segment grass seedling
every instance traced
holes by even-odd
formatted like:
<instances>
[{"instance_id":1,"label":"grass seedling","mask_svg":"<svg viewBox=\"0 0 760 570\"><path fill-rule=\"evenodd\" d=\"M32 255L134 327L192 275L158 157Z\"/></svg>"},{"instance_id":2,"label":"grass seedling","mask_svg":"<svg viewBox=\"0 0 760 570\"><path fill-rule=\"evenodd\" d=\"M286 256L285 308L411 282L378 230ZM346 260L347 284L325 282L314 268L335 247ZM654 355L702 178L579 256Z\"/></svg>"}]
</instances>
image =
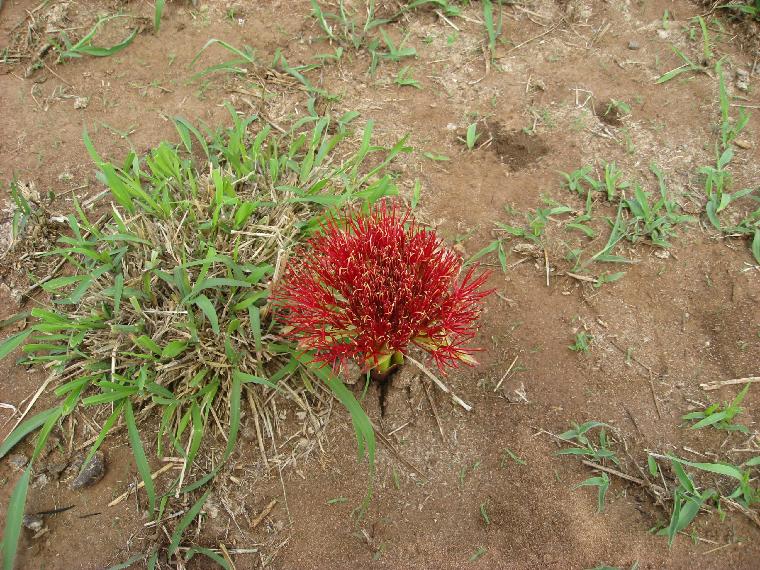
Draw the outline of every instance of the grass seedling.
<instances>
[{"instance_id":1,"label":"grass seedling","mask_svg":"<svg viewBox=\"0 0 760 570\"><path fill-rule=\"evenodd\" d=\"M247 46L239 49L222 40L212 38L207 41L205 45L201 48L190 63L192 68L204 52L213 45L217 45L239 57L233 60L210 66L197 73L192 76L192 80L196 80L209 74L218 72L227 73L231 73L237 75L244 75L249 71L243 66L248 65L255 65L257 61L255 55L255 50Z\"/></svg>"},{"instance_id":2,"label":"grass seedling","mask_svg":"<svg viewBox=\"0 0 760 570\"><path fill-rule=\"evenodd\" d=\"M706 22L702 16L697 16L697 20L700 27L701 32L702 36L703 54L703 62L706 66L713 58L713 53L711 44L711 40Z\"/></svg>"},{"instance_id":3,"label":"grass seedling","mask_svg":"<svg viewBox=\"0 0 760 570\"><path fill-rule=\"evenodd\" d=\"M653 164L652 169L657 174L660 181L660 197L650 202L650 194L642 189L638 184L634 187L633 195L622 202L630 212L632 217L628 224L626 238L633 243L646 237L653 245L668 249L671 245L667 238L676 235L675 226L688 222L695 221L693 217L679 213L677 204L669 199L662 174L658 167Z\"/></svg>"},{"instance_id":4,"label":"grass seedling","mask_svg":"<svg viewBox=\"0 0 760 570\"><path fill-rule=\"evenodd\" d=\"M313 57L317 60L321 63L319 64L324 64L329 61L338 62L343 56L344 52L344 48L340 46L334 49L336 50L332 53L328 53L318 54Z\"/></svg>"},{"instance_id":5,"label":"grass seedling","mask_svg":"<svg viewBox=\"0 0 760 570\"><path fill-rule=\"evenodd\" d=\"M466 133L465 143L467 148L472 151L481 135L477 131L477 123L473 123L468 126Z\"/></svg>"},{"instance_id":6,"label":"grass seedling","mask_svg":"<svg viewBox=\"0 0 760 570\"><path fill-rule=\"evenodd\" d=\"M324 12L318 0L311 0L312 16L330 41L338 43L344 46L351 46L356 50L364 48L372 50L374 42L378 41L372 34L381 26L396 21L409 11L428 6L432 6L443 11L446 16L453 17L459 15L461 9L447 0L415 0L405 3L393 14L387 18L376 18L376 0L369 0L366 4L365 16L360 16L360 12L350 13L344 0L338 0L336 13Z\"/></svg>"},{"instance_id":7,"label":"grass seedling","mask_svg":"<svg viewBox=\"0 0 760 570\"><path fill-rule=\"evenodd\" d=\"M591 190L599 190L601 186L600 182L590 176L593 169L592 165L588 165L569 173L558 172L563 176L564 180L563 184L571 191L583 196L587 194Z\"/></svg>"},{"instance_id":8,"label":"grass seedling","mask_svg":"<svg viewBox=\"0 0 760 570\"><path fill-rule=\"evenodd\" d=\"M502 32L503 18L501 4L499 4L499 12L498 19L494 21L494 10L492 0L483 0L483 17L487 35L487 49L489 58L492 60L495 55L497 41Z\"/></svg>"},{"instance_id":9,"label":"grass seedling","mask_svg":"<svg viewBox=\"0 0 760 570\"><path fill-rule=\"evenodd\" d=\"M448 161L452 160L447 156L439 153L428 151L423 151L423 156L428 159L437 162Z\"/></svg>"},{"instance_id":10,"label":"grass seedling","mask_svg":"<svg viewBox=\"0 0 760 570\"><path fill-rule=\"evenodd\" d=\"M379 40L375 39L369 44L367 48L371 55L371 61L369 71L370 75L374 76L378 65L380 61L386 61L399 62L406 58L414 58L418 55L414 47L403 47L408 35L401 39L398 46L397 46L383 28L380 28L380 33L386 48L381 48Z\"/></svg>"},{"instance_id":11,"label":"grass seedling","mask_svg":"<svg viewBox=\"0 0 760 570\"><path fill-rule=\"evenodd\" d=\"M609 115L614 109L620 117L621 116L629 115L631 112L631 108L628 104L623 101L614 99L610 99L610 101L604 113L605 115Z\"/></svg>"},{"instance_id":12,"label":"grass seedling","mask_svg":"<svg viewBox=\"0 0 760 570\"><path fill-rule=\"evenodd\" d=\"M748 2L724 4L717 6L718 8L730 10L735 10L741 14L745 14L759 21L760 21L760 0L751 0Z\"/></svg>"},{"instance_id":13,"label":"grass seedling","mask_svg":"<svg viewBox=\"0 0 760 570\"><path fill-rule=\"evenodd\" d=\"M656 81L657 84L665 83L684 73L695 72L707 73L707 68L702 65L696 64L675 46L671 46L673 51L684 63L680 66L669 71L660 76Z\"/></svg>"},{"instance_id":14,"label":"grass seedling","mask_svg":"<svg viewBox=\"0 0 760 570\"><path fill-rule=\"evenodd\" d=\"M760 490L754 485L753 471L760 463L760 457L755 457L738 466L728 463L709 463L691 462L672 456L667 456L671 463L671 468L677 479L677 484L673 492L673 507L669 525L659 531L658 535L667 536L671 546L678 533L683 531L694 519L706 503L713 501L721 514L720 502L723 497L739 504L748 510L760 502ZM701 491L683 467L687 466L701 471L736 481L736 487L728 495L724 495L712 488ZM650 475L655 476L659 473L657 463L650 454L648 459Z\"/></svg>"},{"instance_id":15,"label":"grass seedling","mask_svg":"<svg viewBox=\"0 0 760 570\"><path fill-rule=\"evenodd\" d=\"M492 241L486 246L473 255L466 261L465 266L473 263L485 255L496 252L498 256L498 260L502 270L505 274L507 271L507 254L501 239L497 239Z\"/></svg>"},{"instance_id":16,"label":"grass seedling","mask_svg":"<svg viewBox=\"0 0 760 570\"><path fill-rule=\"evenodd\" d=\"M15 179L11 181L9 186L11 199L14 205L11 229L11 236L14 241L18 239L25 231L34 214L33 208L31 203L24 195Z\"/></svg>"},{"instance_id":17,"label":"grass seedling","mask_svg":"<svg viewBox=\"0 0 760 570\"><path fill-rule=\"evenodd\" d=\"M559 435L559 439L569 442L574 443L575 447L566 448L556 452L556 455L576 455L585 456L596 462L603 463L607 459L619 465L619 460L614 453L609 448L609 443L605 430L601 428L598 438L598 444L591 441L586 434L591 430L598 427L610 427L604 423L596 421L590 421L580 425L573 423L573 428Z\"/></svg>"},{"instance_id":18,"label":"grass seedling","mask_svg":"<svg viewBox=\"0 0 760 570\"><path fill-rule=\"evenodd\" d=\"M162 16L165 6L165 0L156 0L155 4L154 13L154 29L155 33L159 33Z\"/></svg>"},{"instance_id":19,"label":"grass seedling","mask_svg":"<svg viewBox=\"0 0 760 570\"><path fill-rule=\"evenodd\" d=\"M518 465L522 466L526 465L526 462L515 454L513 451L507 448L502 455L500 460L499 467L503 469L506 467L510 460Z\"/></svg>"},{"instance_id":20,"label":"grass seedling","mask_svg":"<svg viewBox=\"0 0 760 570\"><path fill-rule=\"evenodd\" d=\"M402 86L409 86L413 87L417 89L422 89L420 82L412 77L410 70L410 66L403 66L399 71L394 81L397 85Z\"/></svg>"},{"instance_id":21,"label":"grass seedling","mask_svg":"<svg viewBox=\"0 0 760 570\"><path fill-rule=\"evenodd\" d=\"M747 125L750 117L743 107L739 107L737 120L732 120L730 114L730 100L723 75L723 60L721 59L716 63L715 72L718 78L719 86L719 101L721 116L720 130L722 151L726 151L734 140L738 137Z\"/></svg>"},{"instance_id":22,"label":"grass seedling","mask_svg":"<svg viewBox=\"0 0 760 570\"><path fill-rule=\"evenodd\" d=\"M573 351L577 352L590 353L591 344L594 338L592 335L588 334L584 329L575 334L575 341L573 345L569 345L569 349Z\"/></svg>"},{"instance_id":23,"label":"grass seedling","mask_svg":"<svg viewBox=\"0 0 760 570\"><path fill-rule=\"evenodd\" d=\"M592 192L588 189L586 196L584 212L573 219L565 225L565 230L574 230L582 232L587 237L592 239L596 237L598 233L587 224L593 220L593 197ZM576 261L581 257L578 254Z\"/></svg>"},{"instance_id":24,"label":"grass seedling","mask_svg":"<svg viewBox=\"0 0 760 570\"><path fill-rule=\"evenodd\" d=\"M593 486L598 487L598 512L600 513L604 511L604 507L606 494L609 487L610 481L606 472L602 472L601 476L591 477L576 485L574 488L575 489L585 486Z\"/></svg>"},{"instance_id":25,"label":"grass seedling","mask_svg":"<svg viewBox=\"0 0 760 570\"><path fill-rule=\"evenodd\" d=\"M683 420L695 422L689 429L701 429L712 425L716 429L730 431L738 431L742 433L749 433L748 428L741 424L733 423L733 419L743 411L740 405L744 399L751 385L748 383L737 395L731 403L724 403L722 407L719 403L715 403L702 410L694 411L682 416Z\"/></svg>"},{"instance_id":26,"label":"grass seedling","mask_svg":"<svg viewBox=\"0 0 760 570\"><path fill-rule=\"evenodd\" d=\"M290 75L304 86L309 93L323 97L329 101L339 100L339 97L330 93L323 89L315 87L307 78L304 73L319 68L316 64L303 65L294 67L290 66L281 49L276 48L271 67L282 71Z\"/></svg>"},{"instance_id":27,"label":"grass seedling","mask_svg":"<svg viewBox=\"0 0 760 570\"><path fill-rule=\"evenodd\" d=\"M479 546L476 550L469 558L469 562L475 562L485 555L487 553L487 549L485 547Z\"/></svg>"},{"instance_id":28,"label":"grass seedling","mask_svg":"<svg viewBox=\"0 0 760 570\"><path fill-rule=\"evenodd\" d=\"M720 231L725 231L719 218L719 214L727 208L732 202L756 192L756 188L746 188L733 193L729 193L732 181L732 176L728 166L734 157L734 151L732 147L727 147L721 153L719 150L715 166L706 166L699 168L698 172L704 176L705 191L707 198L705 209L708 219L715 228ZM738 228L740 233L751 233L751 227L749 232L742 231L742 228Z\"/></svg>"},{"instance_id":29,"label":"grass seedling","mask_svg":"<svg viewBox=\"0 0 760 570\"><path fill-rule=\"evenodd\" d=\"M704 166L698 170L705 178L705 192L707 196L706 214L713 227L724 233L735 235L746 235L750 240L750 249L756 261L760 264L760 207L750 212L738 223L731 227L723 227L719 215L723 211L733 202L741 198L747 197L760 202L760 194L756 188L746 188L733 193L729 192L732 180L728 167L734 155L732 144L745 128L749 120L749 116L743 108L739 108L738 116L735 120L730 117L730 101L722 70L722 59L715 64L719 83L719 97L721 117L720 128L720 145L716 144L716 166Z\"/></svg>"},{"instance_id":30,"label":"grass seedling","mask_svg":"<svg viewBox=\"0 0 760 570\"><path fill-rule=\"evenodd\" d=\"M546 227L551 220L551 216L556 216L571 213L575 210L567 206L561 205L554 205L549 208L536 208L533 213L526 213L525 217L528 223L527 227L519 227L499 222L495 222L497 227L511 235L525 239L534 243L540 242Z\"/></svg>"},{"instance_id":31,"label":"grass seedling","mask_svg":"<svg viewBox=\"0 0 760 570\"><path fill-rule=\"evenodd\" d=\"M606 272L601 274L596 278L596 282L592 286L597 289L602 287L604 284L616 282L625 276L626 272L620 272L608 273Z\"/></svg>"},{"instance_id":32,"label":"grass seedling","mask_svg":"<svg viewBox=\"0 0 760 570\"><path fill-rule=\"evenodd\" d=\"M671 467L677 478L678 484L673 493L673 509L668 527L659 531L657 535L668 536L669 546L673 543L677 534L685 529L697 515L705 502L719 495L714 489L708 489L704 491L699 491L694 482L684 470L681 461L671 457Z\"/></svg>"},{"instance_id":33,"label":"grass seedling","mask_svg":"<svg viewBox=\"0 0 760 570\"><path fill-rule=\"evenodd\" d=\"M606 163L604 167L604 178L603 182L607 200L611 202L618 198L618 193L630 187L630 182L622 180L623 172L617 166L615 162Z\"/></svg>"},{"instance_id":34,"label":"grass seedling","mask_svg":"<svg viewBox=\"0 0 760 570\"><path fill-rule=\"evenodd\" d=\"M491 520L488 514L487 509L487 503L485 502L480 504L479 510L480 514L485 526L489 526L491 524Z\"/></svg>"},{"instance_id":35,"label":"grass seedling","mask_svg":"<svg viewBox=\"0 0 760 570\"><path fill-rule=\"evenodd\" d=\"M627 235L626 221L623 214L624 206L622 202L618 206L616 217L614 222L610 222L612 227L607 242L603 248L583 264L585 268L594 261L612 263L634 263L634 262L622 256L612 254L618 243Z\"/></svg>"},{"instance_id":36,"label":"grass seedling","mask_svg":"<svg viewBox=\"0 0 760 570\"><path fill-rule=\"evenodd\" d=\"M139 27L137 27L122 41L110 47L100 47L93 45L94 38L102 26L106 23L118 18L126 17L128 16L118 14L99 18L95 24L87 34L75 43L72 43L65 31L61 33L61 39L64 45L63 47L57 46L58 54L58 62L68 59L80 58L86 55L97 57L109 57L121 51L131 44L139 31Z\"/></svg>"}]
</instances>

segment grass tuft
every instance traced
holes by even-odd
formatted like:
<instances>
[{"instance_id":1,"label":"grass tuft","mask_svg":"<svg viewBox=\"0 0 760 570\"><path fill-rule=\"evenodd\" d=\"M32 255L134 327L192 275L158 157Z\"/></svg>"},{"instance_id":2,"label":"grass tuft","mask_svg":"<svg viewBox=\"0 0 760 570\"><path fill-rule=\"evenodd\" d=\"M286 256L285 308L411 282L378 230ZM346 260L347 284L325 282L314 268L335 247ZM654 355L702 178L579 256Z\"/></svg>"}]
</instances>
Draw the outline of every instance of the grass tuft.
<instances>
[{"instance_id":1,"label":"grass tuft","mask_svg":"<svg viewBox=\"0 0 760 570\"><path fill-rule=\"evenodd\" d=\"M241 404L245 401L276 432L279 419L272 407L274 399L286 400L311 416L321 401L319 390L335 394L351 413L360 447L373 463L375 447L372 425L350 392L323 369L312 369L308 356L295 353L281 338L268 297L295 243L319 228L324 212L356 202L368 204L382 197L396 195L398 190L384 168L400 153L409 151L402 140L390 150L371 145L372 123L366 125L357 150L345 125L326 117L310 116L285 135L273 134L269 126L239 116L230 108L234 125L224 133L204 135L184 119L175 120L183 148L161 143L142 160L131 152L120 167L101 158L85 131L84 144L99 168L98 179L108 187L114 203L107 215L94 222L78 203L67 219L68 231L51 250L38 253L61 261L59 274L42 284L51 301L31 310L28 329L0 343L0 356L6 356L26 342L20 362L50 369L61 404L20 424L0 448L2 456L32 431L42 428L40 439L75 409L108 406L110 415L88 453L92 456L116 424L125 424L152 515L160 517L169 497L192 492L212 481L234 449L240 424ZM181 475L161 490L151 480L150 449L161 457L166 447L183 459ZM219 424L228 442L224 457L205 475L198 461L207 434ZM12 562L22 509L10 509L4 556ZM159 423L155 438L145 439L144 422L152 417ZM180 526L171 539L174 550L182 537ZM203 504L201 500L187 514L195 516ZM17 488L19 498L24 495L23 479ZM312 383L309 377L320 377L325 383Z\"/></svg>"}]
</instances>

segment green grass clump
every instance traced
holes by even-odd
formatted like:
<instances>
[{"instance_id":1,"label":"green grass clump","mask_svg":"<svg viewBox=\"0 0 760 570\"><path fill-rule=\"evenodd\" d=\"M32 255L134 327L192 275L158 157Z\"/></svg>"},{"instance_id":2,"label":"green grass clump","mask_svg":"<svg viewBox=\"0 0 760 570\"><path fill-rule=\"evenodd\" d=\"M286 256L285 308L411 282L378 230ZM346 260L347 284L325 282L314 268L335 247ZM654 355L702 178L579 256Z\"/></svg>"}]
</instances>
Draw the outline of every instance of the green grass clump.
<instances>
[{"instance_id":1,"label":"green grass clump","mask_svg":"<svg viewBox=\"0 0 760 570\"><path fill-rule=\"evenodd\" d=\"M226 132L204 136L186 120L175 119L182 147L161 143L142 160L131 152L120 167L101 158L85 131L84 141L115 204L95 222L79 204L67 218L68 231L51 250L39 254L63 261L60 273L39 283L51 300L32 309L29 327L0 343L0 358L23 344L22 364L49 369L60 404L23 422L0 447L0 458L28 434L40 429L38 450L56 425L76 409L107 406L109 414L88 455L92 456L116 424L125 425L153 518L160 518L171 496L192 492L211 482L234 450L244 401L271 426L279 421L271 409L273 397L283 398L310 415L320 389L327 389L349 408L360 447L373 461L374 437L370 422L349 390L327 369L310 368L310 356L279 340L278 327L268 300L269 290L283 270L293 244L319 227L324 211L354 202L367 203L398 192L384 168L400 153L409 151L402 140L390 149L371 146L372 123L367 123L357 150L345 122L314 115L301 120L285 135L275 134L254 117L243 119L230 108L233 124ZM176 454L185 461L181 472L161 494L152 481L143 421L154 417L159 426L151 445L157 455ZM29 466L16 487L8 513L4 543L5 568L12 567L31 470ZM227 441L223 457L208 474L196 465L206 433L219 424ZM184 530L199 512L208 491L177 525L167 554L175 554Z\"/></svg>"},{"instance_id":2,"label":"green grass clump","mask_svg":"<svg viewBox=\"0 0 760 570\"><path fill-rule=\"evenodd\" d=\"M731 225L725 225L721 219L721 213L725 213L730 205L742 199L747 203L751 200L760 205L760 187L750 187L730 192L733 178L729 168L734 156L734 150L732 144L747 126L750 116L743 107L739 107L736 118L731 118L730 107L730 99L723 75L723 61L719 60L714 68L718 79L720 115L719 131L721 139L715 144L716 164L701 167L698 172L703 178L706 197L705 214L715 229L730 236L743 236L750 241L750 250L756 262L760 264L760 206L745 208L738 222Z\"/></svg>"},{"instance_id":3,"label":"green grass clump","mask_svg":"<svg viewBox=\"0 0 760 570\"><path fill-rule=\"evenodd\" d=\"M125 39L118 43L107 47L102 47L94 45L94 39L104 24L117 18L128 17L127 15L117 14L99 18L88 33L76 42L71 41L65 30L60 33L59 40L64 45L58 45L58 41L52 41L54 47L58 53L58 62L70 59L80 58L85 56L102 57L109 57L114 55L126 48L133 42L139 31L139 27L135 27L132 31Z\"/></svg>"},{"instance_id":4,"label":"green grass clump","mask_svg":"<svg viewBox=\"0 0 760 570\"><path fill-rule=\"evenodd\" d=\"M367 51L371 57L369 72L373 77L380 62L399 62L407 58L414 58L418 55L414 47L404 46L408 34L396 45L383 27L397 21L407 13L424 8L432 9L452 17L460 14L460 8L448 0L413 0L404 3L390 11L383 10L384 14L380 15L376 1L362 2L338 0L336 12L328 12L318 0L311 0L312 15L327 40L344 48L351 48L355 51Z\"/></svg>"},{"instance_id":5,"label":"green grass clump","mask_svg":"<svg viewBox=\"0 0 760 570\"><path fill-rule=\"evenodd\" d=\"M753 472L760 463L760 457L754 457L739 465L723 462L715 463L692 462L670 455L657 457L668 460L676 479L672 494L673 507L668 525L657 532L658 536L667 536L671 546L678 533L686 529L698 514L709 505L713 505L723 518L722 501L746 511L757 506L760 501L760 490L756 485ZM685 469L686 466L720 478L713 487L701 489ZM649 457L650 475L656 476L660 473L651 453ZM721 490L732 488L730 483L727 487L726 483L733 481L733 490Z\"/></svg>"},{"instance_id":6,"label":"green grass clump","mask_svg":"<svg viewBox=\"0 0 760 570\"><path fill-rule=\"evenodd\" d=\"M571 351L587 353L590 352L591 344L595 338L592 335L588 334L584 329L575 334L575 340L573 344L568 347Z\"/></svg>"},{"instance_id":7,"label":"green grass clump","mask_svg":"<svg viewBox=\"0 0 760 570\"><path fill-rule=\"evenodd\" d=\"M760 0L749 0L742 2L725 2L716 7L736 12L736 14L743 15L753 18L758 21L760 21Z\"/></svg>"},{"instance_id":8,"label":"green grass clump","mask_svg":"<svg viewBox=\"0 0 760 570\"><path fill-rule=\"evenodd\" d=\"M748 383L737 395L731 403L724 403L722 407L719 403L711 404L704 409L694 411L682 416L683 420L694 422L690 427L692 429L701 429L712 425L716 429L730 431L738 431L744 433L749 433L748 428L741 424L733 423L734 418L743 412L743 408L740 406L750 388L751 384Z\"/></svg>"}]
</instances>

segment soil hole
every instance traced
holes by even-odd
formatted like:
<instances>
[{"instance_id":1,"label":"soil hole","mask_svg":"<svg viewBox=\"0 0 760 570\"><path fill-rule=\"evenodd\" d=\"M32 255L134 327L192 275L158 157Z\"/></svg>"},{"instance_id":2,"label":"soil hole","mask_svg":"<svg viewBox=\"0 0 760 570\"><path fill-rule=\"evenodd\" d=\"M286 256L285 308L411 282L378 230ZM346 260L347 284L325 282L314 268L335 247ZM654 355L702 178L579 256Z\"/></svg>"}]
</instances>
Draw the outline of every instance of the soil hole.
<instances>
[{"instance_id":1,"label":"soil hole","mask_svg":"<svg viewBox=\"0 0 760 570\"><path fill-rule=\"evenodd\" d=\"M619 127L623 125L623 119L624 115L620 108L620 105L611 100L606 100L597 104L594 109L596 115L602 122L610 126Z\"/></svg>"},{"instance_id":2,"label":"soil hole","mask_svg":"<svg viewBox=\"0 0 760 570\"><path fill-rule=\"evenodd\" d=\"M510 170L515 171L526 168L548 153L549 148L543 140L537 135L531 135L521 130L506 131L500 122L489 122L485 125L492 140L488 148L498 156L500 160L509 166Z\"/></svg>"}]
</instances>

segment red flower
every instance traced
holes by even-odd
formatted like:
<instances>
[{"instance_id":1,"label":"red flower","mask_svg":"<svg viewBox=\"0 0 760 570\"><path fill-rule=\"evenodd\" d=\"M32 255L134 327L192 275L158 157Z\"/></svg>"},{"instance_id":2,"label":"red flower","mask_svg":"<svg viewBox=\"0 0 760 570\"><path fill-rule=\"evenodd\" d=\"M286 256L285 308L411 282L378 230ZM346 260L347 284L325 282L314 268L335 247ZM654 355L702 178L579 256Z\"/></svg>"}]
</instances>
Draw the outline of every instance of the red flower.
<instances>
[{"instance_id":1,"label":"red flower","mask_svg":"<svg viewBox=\"0 0 760 570\"><path fill-rule=\"evenodd\" d=\"M470 268L459 281L463 260L444 245L434 232L419 225L413 220L409 210L400 213L395 205L384 204L373 207L368 214L348 212L343 220L330 219L322 228L322 232L296 251L282 281L275 289L274 300L285 312L286 336L298 341L302 350L315 350L315 359L330 364L337 369L349 359L354 359L365 369L395 361L413 344L428 352L435 360L439 368L476 363L471 354L476 350L463 346L475 335L481 300L493 291L479 291L489 275L474 276L475 267Z\"/></svg>"}]
</instances>

